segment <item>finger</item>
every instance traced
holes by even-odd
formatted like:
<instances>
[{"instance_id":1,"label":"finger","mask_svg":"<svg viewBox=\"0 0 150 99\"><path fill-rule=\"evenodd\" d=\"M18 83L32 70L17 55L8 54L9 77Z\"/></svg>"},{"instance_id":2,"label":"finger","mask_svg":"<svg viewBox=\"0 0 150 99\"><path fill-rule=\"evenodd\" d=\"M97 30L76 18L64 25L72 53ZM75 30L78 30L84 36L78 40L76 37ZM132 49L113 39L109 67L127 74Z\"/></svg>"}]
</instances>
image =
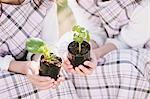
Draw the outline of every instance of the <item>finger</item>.
<instances>
[{"instance_id":1,"label":"finger","mask_svg":"<svg viewBox=\"0 0 150 99\"><path fill-rule=\"evenodd\" d=\"M26 74L34 75L32 74L38 75L39 73L39 67L36 66L36 68L34 68L35 66L31 67L28 67Z\"/></svg>"},{"instance_id":2,"label":"finger","mask_svg":"<svg viewBox=\"0 0 150 99\"><path fill-rule=\"evenodd\" d=\"M70 63L69 61L69 63L65 61L61 64L63 65L64 68L64 66L68 68L72 68L73 67Z\"/></svg>"},{"instance_id":3,"label":"finger","mask_svg":"<svg viewBox=\"0 0 150 99\"><path fill-rule=\"evenodd\" d=\"M61 82L58 82L54 83L55 84L51 87L54 88L55 88L59 86Z\"/></svg>"},{"instance_id":4,"label":"finger","mask_svg":"<svg viewBox=\"0 0 150 99\"><path fill-rule=\"evenodd\" d=\"M70 65L70 62L68 58L66 58L68 57L64 58L64 62L69 65Z\"/></svg>"},{"instance_id":5,"label":"finger","mask_svg":"<svg viewBox=\"0 0 150 99\"><path fill-rule=\"evenodd\" d=\"M65 64L66 68L70 69L74 67L71 65Z\"/></svg>"},{"instance_id":6,"label":"finger","mask_svg":"<svg viewBox=\"0 0 150 99\"><path fill-rule=\"evenodd\" d=\"M35 75L39 75L39 69L37 70L35 70L34 73Z\"/></svg>"},{"instance_id":7,"label":"finger","mask_svg":"<svg viewBox=\"0 0 150 99\"><path fill-rule=\"evenodd\" d=\"M39 69L33 69L35 70L31 69L34 75L38 75L39 73Z\"/></svg>"},{"instance_id":8,"label":"finger","mask_svg":"<svg viewBox=\"0 0 150 99\"><path fill-rule=\"evenodd\" d=\"M97 66L93 63L89 61L85 61L84 64L84 65L88 66L93 69L94 68Z\"/></svg>"},{"instance_id":9,"label":"finger","mask_svg":"<svg viewBox=\"0 0 150 99\"><path fill-rule=\"evenodd\" d=\"M53 86L52 87L53 89L57 88L60 84L60 82L56 81L55 81Z\"/></svg>"},{"instance_id":10,"label":"finger","mask_svg":"<svg viewBox=\"0 0 150 99\"><path fill-rule=\"evenodd\" d=\"M81 76L85 76L85 75L77 66L75 69L77 73L81 75Z\"/></svg>"},{"instance_id":11,"label":"finger","mask_svg":"<svg viewBox=\"0 0 150 99\"><path fill-rule=\"evenodd\" d=\"M26 75L33 75L33 73L32 69L28 69L26 72Z\"/></svg>"},{"instance_id":12,"label":"finger","mask_svg":"<svg viewBox=\"0 0 150 99\"><path fill-rule=\"evenodd\" d=\"M49 84L48 86L42 87L36 86L41 90L43 90L52 88L53 85L54 87L54 83Z\"/></svg>"},{"instance_id":13,"label":"finger","mask_svg":"<svg viewBox=\"0 0 150 99\"><path fill-rule=\"evenodd\" d=\"M65 77L61 76L57 79L57 82L63 82L65 79Z\"/></svg>"},{"instance_id":14,"label":"finger","mask_svg":"<svg viewBox=\"0 0 150 99\"><path fill-rule=\"evenodd\" d=\"M72 68L67 70L69 71L69 72L73 74L75 74L77 72Z\"/></svg>"},{"instance_id":15,"label":"finger","mask_svg":"<svg viewBox=\"0 0 150 99\"><path fill-rule=\"evenodd\" d=\"M83 70L81 71L85 74L89 74L88 75L92 73L92 69L88 69L82 65L81 64L78 68L81 70Z\"/></svg>"},{"instance_id":16,"label":"finger","mask_svg":"<svg viewBox=\"0 0 150 99\"><path fill-rule=\"evenodd\" d=\"M75 73L75 70L74 70L72 65L69 65L64 62L62 65L63 68L64 66L64 69L71 73Z\"/></svg>"},{"instance_id":17,"label":"finger","mask_svg":"<svg viewBox=\"0 0 150 99\"><path fill-rule=\"evenodd\" d=\"M37 81L31 78L29 78L29 81L35 85L35 86L40 87L45 87L53 83L54 81L55 80L48 81L44 81L40 82L42 81Z\"/></svg>"},{"instance_id":18,"label":"finger","mask_svg":"<svg viewBox=\"0 0 150 99\"><path fill-rule=\"evenodd\" d=\"M46 77L37 75L28 75L30 74L26 75L30 78L31 78L37 81L51 81L51 78L50 77Z\"/></svg>"},{"instance_id":19,"label":"finger","mask_svg":"<svg viewBox=\"0 0 150 99\"><path fill-rule=\"evenodd\" d=\"M51 87L54 89L57 87L55 84Z\"/></svg>"},{"instance_id":20,"label":"finger","mask_svg":"<svg viewBox=\"0 0 150 99\"><path fill-rule=\"evenodd\" d=\"M73 66L69 66L65 64L65 66L63 63L62 67L67 71L71 73L73 72Z\"/></svg>"}]
</instances>

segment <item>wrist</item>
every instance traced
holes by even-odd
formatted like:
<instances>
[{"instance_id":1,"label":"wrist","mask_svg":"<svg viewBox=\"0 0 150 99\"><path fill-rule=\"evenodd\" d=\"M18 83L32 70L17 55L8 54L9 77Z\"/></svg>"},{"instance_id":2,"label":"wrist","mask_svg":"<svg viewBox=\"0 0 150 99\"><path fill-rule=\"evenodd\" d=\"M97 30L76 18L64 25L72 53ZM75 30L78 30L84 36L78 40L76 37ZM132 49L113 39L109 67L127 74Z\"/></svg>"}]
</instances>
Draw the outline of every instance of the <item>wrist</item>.
<instances>
[{"instance_id":1,"label":"wrist","mask_svg":"<svg viewBox=\"0 0 150 99\"><path fill-rule=\"evenodd\" d=\"M101 49L99 48L97 48L93 50L94 53L97 59L99 59L101 56Z\"/></svg>"}]
</instances>

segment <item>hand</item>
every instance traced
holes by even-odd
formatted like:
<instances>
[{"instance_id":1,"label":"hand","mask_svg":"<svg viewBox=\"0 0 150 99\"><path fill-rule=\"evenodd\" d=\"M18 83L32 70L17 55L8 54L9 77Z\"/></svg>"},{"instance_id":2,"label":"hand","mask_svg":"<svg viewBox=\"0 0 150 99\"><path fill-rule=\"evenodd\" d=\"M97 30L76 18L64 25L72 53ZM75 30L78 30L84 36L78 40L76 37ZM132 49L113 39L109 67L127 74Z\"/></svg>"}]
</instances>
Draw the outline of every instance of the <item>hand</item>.
<instances>
[{"instance_id":1,"label":"hand","mask_svg":"<svg viewBox=\"0 0 150 99\"><path fill-rule=\"evenodd\" d=\"M95 55L92 51L91 54L91 61L85 61L83 64L86 66L80 65L77 67L75 69L77 73L83 76L92 74L93 70L96 68L97 64L97 60Z\"/></svg>"},{"instance_id":2,"label":"hand","mask_svg":"<svg viewBox=\"0 0 150 99\"><path fill-rule=\"evenodd\" d=\"M60 84L60 82L64 81L64 77L60 77L56 80L58 81L56 81L53 79L49 77L44 76L40 76L38 75L39 73L39 67L40 67L38 62L32 61L27 61L26 65L24 71L25 69L25 75L26 73L27 77L31 83L40 89L44 89L55 88Z\"/></svg>"},{"instance_id":3,"label":"hand","mask_svg":"<svg viewBox=\"0 0 150 99\"><path fill-rule=\"evenodd\" d=\"M91 74L94 69L95 69L97 64L97 60L94 54L95 53L91 53L91 56L92 60L90 61L85 61L84 64L86 66L80 65L79 66L75 68L75 69L74 71L73 67L67 57L64 58L63 60L64 60L62 64L63 68L69 72L72 73L77 73L84 76L87 75Z\"/></svg>"},{"instance_id":4,"label":"hand","mask_svg":"<svg viewBox=\"0 0 150 99\"><path fill-rule=\"evenodd\" d=\"M97 49L93 49L93 53L95 54L97 61L100 57L101 58L100 52L101 54L100 48L95 48Z\"/></svg>"},{"instance_id":5,"label":"hand","mask_svg":"<svg viewBox=\"0 0 150 99\"><path fill-rule=\"evenodd\" d=\"M73 68L73 67L70 62L68 58L65 56L63 60L62 65L63 68L70 73L76 73L76 72Z\"/></svg>"}]
</instances>

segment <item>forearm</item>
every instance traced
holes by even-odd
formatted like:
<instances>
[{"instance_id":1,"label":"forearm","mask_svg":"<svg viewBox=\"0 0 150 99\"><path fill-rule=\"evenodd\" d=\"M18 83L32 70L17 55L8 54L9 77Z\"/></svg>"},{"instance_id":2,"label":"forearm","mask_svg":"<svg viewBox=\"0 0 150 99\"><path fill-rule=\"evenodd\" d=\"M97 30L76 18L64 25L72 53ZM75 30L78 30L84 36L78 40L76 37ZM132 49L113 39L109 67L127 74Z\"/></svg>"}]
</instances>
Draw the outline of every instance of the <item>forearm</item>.
<instances>
[{"instance_id":1,"label":"forearm","mask_svg":"<svg viewBox=\"0 0 150 99\"><path fill-rule=\"evenodd\" d=\"M15 61L11 61L8 69L10 71L18 73L25 74L25 70L24 69L27 64L26 65L26 61L17 61L13 60Z\"/></svg>"},{"instance_id":2,"label":"forearm","mask_svg":"<svg viewBox=\"0 0 150 99\"><path fill-rule=\"evenodd\" d=\"M114 44L110 43L108 43L94 50L95 53L97 58L103 57L103 56L112 51L117 49L117 48Z\"/></svg>"}]
</instances>

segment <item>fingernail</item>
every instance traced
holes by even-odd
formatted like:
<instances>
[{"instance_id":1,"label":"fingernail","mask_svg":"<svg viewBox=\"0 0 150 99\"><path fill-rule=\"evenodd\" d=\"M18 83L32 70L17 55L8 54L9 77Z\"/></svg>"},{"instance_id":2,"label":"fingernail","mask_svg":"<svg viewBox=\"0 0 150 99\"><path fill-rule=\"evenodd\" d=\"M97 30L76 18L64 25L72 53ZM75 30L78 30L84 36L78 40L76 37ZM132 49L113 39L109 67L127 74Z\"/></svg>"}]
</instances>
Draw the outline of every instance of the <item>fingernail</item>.
<instances>
[{"instance_id":1,"label":"fingernail","mask_svg":"<svg viewBox=\"0 0 150 99\"><path fill-rule=\"evenodd\" d=\"M56 87L56 85L53 85L52 88L55 89Z\"/></svg>"},{"instance_id":2,"label":"fingernail","mask_svg":"<svg viewBox=\"0 0 150 99\"><path fill-rule=\"evenodd\" d=\"M79 64L79 68L82 68L84 66L80 65Z\"/></svg>"},{"instance_id":3,"label":"fingernail","mask_svg":"<svg viewBox=\"0 0 150 99\"><path fill-rule=\"evenodd\" d=\"M52 83L48 86L52 87L54 84Z\"/></svg>"},{"instance_id":4,"label":"fingernail","mask_svg":"<svg viewBox=\"0 0 150 99\"><path fill-rule=\"evenodd\" d=\"M51 80L51 78L49 77L47 77L47 80Z\"/></svg>"},{"instance_id":5,"label":"fingernail","mask_svg":"<svg viewBox=\"0 0 150 99\"><path fill-rule=\"evenodd\" d=\"M55 80L54 84L56 85L57 83Z\"/></svg>"},{"instance_id":6,"label":"fingernail","mask_svg":"<svg viewBox=\"0 0 150 99\"><path fill-rule=\"evenodd\" d=\"M51 78L51 82L54 82L56 80L52 79Z\"/></svg>"}]
</instances>

